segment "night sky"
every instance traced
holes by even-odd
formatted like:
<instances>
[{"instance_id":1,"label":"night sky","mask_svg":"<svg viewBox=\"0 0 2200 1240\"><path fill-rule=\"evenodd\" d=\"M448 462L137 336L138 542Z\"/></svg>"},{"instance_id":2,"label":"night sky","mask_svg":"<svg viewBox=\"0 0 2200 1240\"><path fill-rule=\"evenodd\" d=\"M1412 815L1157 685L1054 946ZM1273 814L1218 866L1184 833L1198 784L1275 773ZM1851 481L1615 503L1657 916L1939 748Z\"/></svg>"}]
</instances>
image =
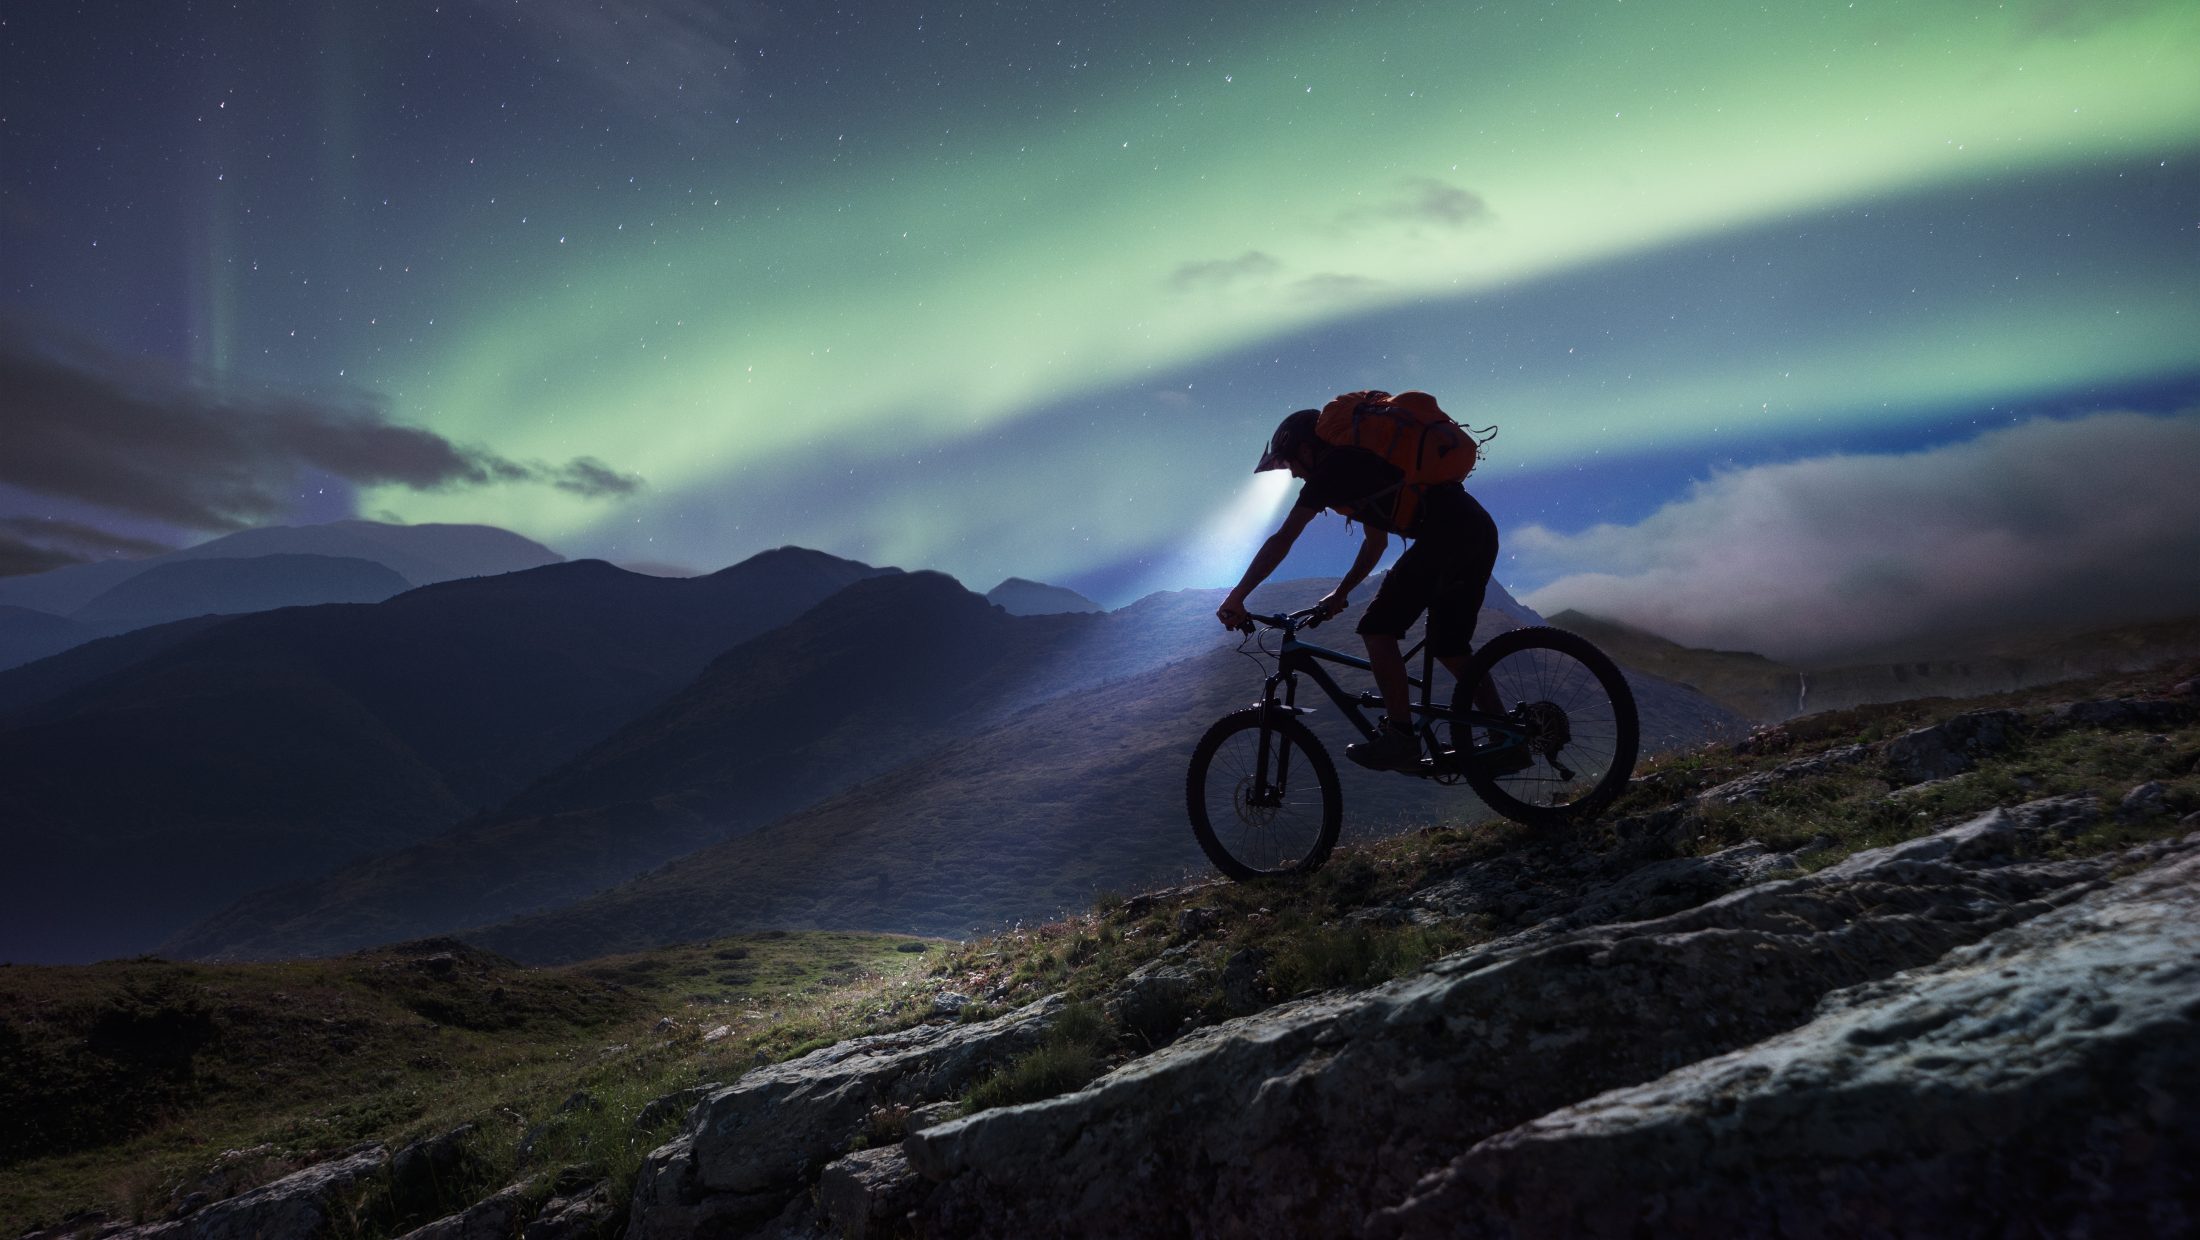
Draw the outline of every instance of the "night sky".
<instances>
[{"instance_id":1,"label":"night sky","mask_svg":"<svg viewBox=\"0 0 2200 1240\"><path fill-rule=\"evenodd\" d=\"M774 5L687 0L73 5L40 0L0 20L0 572L185 544L248 525L351 517L496 523L564 551L657 570L708 571L782 543L956 575L980 591L1012 574L1069 585L1113 606L1151 590L1229 584L1286 494L1248 471L1278 417L1347 389L1421 387L1497 438L1471 484L1505 532L1499 579L1545 611L1580 605L1689 641L1797 656L2006 619L2100 623L2200 609L2200 7L2189 0L1729 3ZM1357 539L1333 516L1312 526L1285 575L1341 572Z\"/></svg>"}]
</instances>

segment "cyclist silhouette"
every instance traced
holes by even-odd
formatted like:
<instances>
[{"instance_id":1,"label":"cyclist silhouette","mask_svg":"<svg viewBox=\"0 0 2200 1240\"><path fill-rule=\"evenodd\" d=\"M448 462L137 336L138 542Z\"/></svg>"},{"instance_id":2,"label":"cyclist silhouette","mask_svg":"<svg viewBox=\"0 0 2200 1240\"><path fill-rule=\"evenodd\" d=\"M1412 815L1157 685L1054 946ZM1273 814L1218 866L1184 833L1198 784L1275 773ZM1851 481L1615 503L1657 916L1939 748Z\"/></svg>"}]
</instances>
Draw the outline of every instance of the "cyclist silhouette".
<instances>
[{"instance_id":1,"label":"cyclist silhouette","mask_svg":"<svg viewBox=\"0 0 2200 1240\"><path fill-rule=\"evenodd\" d=\"M1406 488L1403 471L1371 450L1328 443L1314 432L1321 411L1303 408L1281 420L1254 471L1285 469L1304 483L1295 504L1253 557L1241 580L1215 612L1222 625L1235 629L1249 625L1246 598L1282 563L1301 532L1323 510L1334 510L1362 524L1366 533L1355 560L1336 588L1316 605L1323 620L1346 608L1351 593L1380 562L1393 533L1411 543L1385 576L1358 625L1385 709L1384 725L1376 738L1347 746L1347 756L1362 766L1385 770L1410 768L1420 760L1420 743L1410 723L1409 678L1399 647L1404 634L1426 611L1428 650L1457 678L1472 652L1472 636L1499 547L1495 521L1458 481L1418 486L1401 527L1396 518ZM1490 757L1514 769L1524 756L1517 748ZM1361 392L1339 398L1356 401L1389 399L1387 392ZM1457 750L1467 750L1471 738L1454 732L1452 743Z\"/></svg>"}]
</instances>

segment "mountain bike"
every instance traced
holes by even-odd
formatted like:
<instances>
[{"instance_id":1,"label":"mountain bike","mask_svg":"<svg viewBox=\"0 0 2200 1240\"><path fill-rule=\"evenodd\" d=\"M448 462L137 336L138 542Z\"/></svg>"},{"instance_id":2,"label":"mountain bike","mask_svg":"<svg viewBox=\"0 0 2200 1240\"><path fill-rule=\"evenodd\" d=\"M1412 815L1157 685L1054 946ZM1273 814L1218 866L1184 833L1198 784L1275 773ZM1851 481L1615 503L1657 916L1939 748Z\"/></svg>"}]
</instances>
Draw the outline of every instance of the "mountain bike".
<instances>
[{"instance_id":1,"label":"mountain bike","mask_svg":"<svg viewBox=\"0 0 2200 1240\"><path fill-rule=\"evenodd\" d=\"M1527 627L1496 635L1470 657L1449 705L1433 701L1435 659L1423 640L1404 655L1409 668L1418 653L1421 673L1408 681L1420 694L1410 705L1425 756L1400 774L1447 784L1466 783L1494 812L1526 825L1547 828L1591 819L1620 793L1632 772L1639 745L1639 726L1632 690L1613 661L1585 638L1553 627ZM1311 871L1325 861L1337 841L1342 819L1342 794L1335 764L1302 717L1313 711L1295 702L1300 675L1312 679L1365 738L1376 738L1378 725L1362 709L1382 705L1374 690L1349 693L1325 670L1323 663L1368 671L1369 661L1302 641L1299 632L1320 623L1315 609L1250 618L1283 637L1274 651L1249 623L1249 656L1276 660L1259 702L1217 720L1194 749L1187 777L1187 801L1194 833L1206 854L1223 873L1237 880ZM1457 748L1439 743L1437 724L1449 722Z\"/></svg>"}]
</instances>

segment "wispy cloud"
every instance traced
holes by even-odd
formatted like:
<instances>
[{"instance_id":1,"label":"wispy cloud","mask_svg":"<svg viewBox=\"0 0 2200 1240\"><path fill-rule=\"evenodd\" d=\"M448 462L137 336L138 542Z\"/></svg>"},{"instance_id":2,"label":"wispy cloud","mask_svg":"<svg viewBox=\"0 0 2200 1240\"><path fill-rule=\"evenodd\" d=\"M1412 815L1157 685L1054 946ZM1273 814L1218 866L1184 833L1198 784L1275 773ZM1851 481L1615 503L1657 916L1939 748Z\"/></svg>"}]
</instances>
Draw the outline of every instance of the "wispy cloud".
<instances>
[{"instance_id":1,"label":"wispy cloud","mask_svg":"<svg viewBox=\"0 0 2200 1240\"><path fill-rule=\"evenodd\" d=\"M1249 250L1236 258L1184 262L1175 268L1166 281L1169 287L1180 292L1223 288L1249 281L1264 281L1281 271L1283 265L1272 256L1257 250Z\"/></svg>"},{"instance_id":2,"label":"wispy cloud","mask_svg":"<svg viewBox=\"0 0 2200 1240\"><path fill-rule=\"evenodd\" d=\"M1292 291L1301 297L1317 300L1358 297L1383 287L1383 281L1365 276L1340 273L1320 273L1294 281L1291 286Z\"/></svg>"},{"instance_id":3,"label":"wispy cloud","mask_svg":"<svg viewBox=\"0 0 2200 1240\"><path fill-rule=\"evenodd\" d=\"M1805 661L1871 645L2015 622L2114 623L2200 611L2200 487L2193 486L2193 463L2200 460L2200 411L2172 417L2107 412L2076 420L2037 419L1959 443L1907 454L1837 455L1720 473L1635 526L1601 525L1573 535L1533 526L1508 534L1507 543L1539 574L1557 578L1524 599L1546 614L1569 607L1632 623L1686 644L1752 650Z\"/></svg>"},{"instance_id":4,"label":"wispy cloud","mask_svg":"<svg viewBox=\"0 0 2200 1240\"><path fill-rule=\"evenodd\" d=\"M477 447L456 444L431 431L391 422L379 401L364 393L331 398L291 393L248 392L201 383L153 364L36 330L21 322L0 320L0 453L0 484L194 530L236 529L284 514L301 473L314 469L361 486L396 486L425 491L515 483L541 484L592 497L630 495L642 481L586 456L561 464L518 462Z\"/></svg>"},{"instance_id":5,"label":"wispy cloud","mask_svg":"<svg viewBox=\"0 0 2200 1240\"><path fill-rule=\"evenodd\" d=\"M24 516L0 517L0 577L36 573L94 559L143 557L173 550L169 545L124 536L73 521Z\"/></svg>"},{"instance_id":6,"label":"wispy cloud","mask_svg":"<svg viewBox=\"0 0 2200 1240\"><path fill-rule=\"evenodd\" d=\"M1338 222L1347 228L1400 223L1456 229L1483 222L1492 215L1487 202L1477 193L1435 178L1420 177L1404 179L1386 196L1344 209L1338 216Z\"/></svg>"}]
</instances>

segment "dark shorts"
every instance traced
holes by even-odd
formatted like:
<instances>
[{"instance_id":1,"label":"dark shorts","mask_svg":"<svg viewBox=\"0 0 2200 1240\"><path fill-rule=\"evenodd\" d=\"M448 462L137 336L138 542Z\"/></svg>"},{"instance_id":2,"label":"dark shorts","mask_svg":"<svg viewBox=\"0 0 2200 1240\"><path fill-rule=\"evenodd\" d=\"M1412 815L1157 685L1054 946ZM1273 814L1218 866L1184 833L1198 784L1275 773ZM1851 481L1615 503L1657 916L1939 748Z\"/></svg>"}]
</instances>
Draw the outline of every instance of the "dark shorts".
<instances>
[{"instance_id":1,"label":"dark shorts","mask_svg":"<svg viewBox=\"0 0 2200 1240\"><path fill-rule=\"evenodd\" d=\"M1427 638L1430 651L1439 658L1463 657L1471 653L1473 632L1499 549L1495 524L1485 517L1439 534L1428 535L1414 541L1385 575L1375 598L1356 627L1359 634L1401 639L1425 610L1428 614Z\"/></svg>"}]
</instances>

